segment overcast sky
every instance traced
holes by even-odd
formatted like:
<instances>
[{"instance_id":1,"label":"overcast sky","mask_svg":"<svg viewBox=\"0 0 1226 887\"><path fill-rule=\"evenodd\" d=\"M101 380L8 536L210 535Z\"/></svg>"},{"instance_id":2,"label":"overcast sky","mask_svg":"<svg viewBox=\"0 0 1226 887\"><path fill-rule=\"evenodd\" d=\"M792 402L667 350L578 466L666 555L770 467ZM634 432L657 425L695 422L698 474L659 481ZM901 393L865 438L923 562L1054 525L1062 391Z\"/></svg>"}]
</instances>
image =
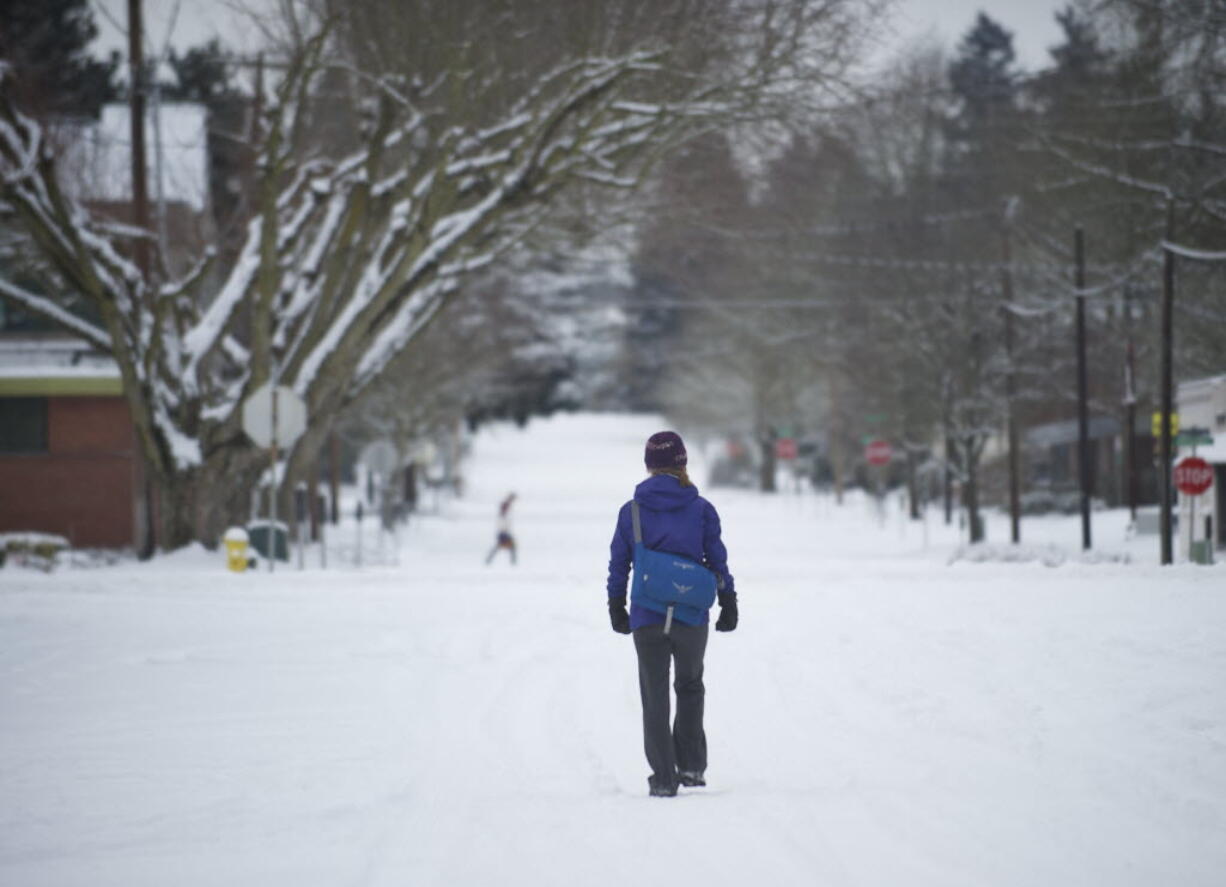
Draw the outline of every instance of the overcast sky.
<instances>
[{"instance_id":1,"label":"overcast sky","mask_svg":"<svg viewBox=\"0 0 1226 887\"><path fill-rule=\"evenodd\" d=\"M892 22L892 34L886 41L886 49L930 33L951 49L973 23L976 13L982 9L1013 32L1019 61L1023 67L1033 69L1048 63L1047 47L1059 41L1059 31L1052 14L1065 4L1064 0L897 0ZM227 45L246 50L255 48L259 37L246 17L235 11L236 6L267 4L268 0L144 0L144 14L151 47L160 51L169 36L171 45L181 50L217 36ZM117 49L126 54L127 0L91 0L97 11L101 54Z\"/></svg>"},{"instance_id":2,"label":"overcast sky","mask_svg":"<svg viewBox=\"0 0 1226 887\"><path fill-rule=\"evenodd\" d=\"M982 10L1014 34L1014 45L1021 67L1033 70L1046 65L1050 59L1046 49L1060 41L1060 29L1054 18L1055 12L1067 5L1067 0L956 0L899 0L892 22L897 35L894 39L902 41L930 33L936 37L947 47L952 49L972 25L978 12Z\"/></svg>"}]
</instances>

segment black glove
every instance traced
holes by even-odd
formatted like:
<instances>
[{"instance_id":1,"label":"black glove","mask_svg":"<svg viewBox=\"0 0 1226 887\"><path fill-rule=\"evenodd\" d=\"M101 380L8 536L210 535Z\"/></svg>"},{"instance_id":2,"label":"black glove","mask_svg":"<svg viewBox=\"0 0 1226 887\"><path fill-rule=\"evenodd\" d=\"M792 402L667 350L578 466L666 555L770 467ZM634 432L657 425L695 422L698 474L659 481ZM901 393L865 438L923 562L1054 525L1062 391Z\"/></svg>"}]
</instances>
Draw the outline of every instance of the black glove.
<instances>
[{"instance_id":1,"label":"black glove","mask_svg":"<svg viewBox=\"0 0 1226 887\"><path fill-rule=\"evenodd\" d=\"M625 595L608 599L608 607L611 624L614 631L620 634L627 634L631 633L630 621L626 606L626 598Z\"/></svg>"},{"instance_id":2,"label":"black glove","mask_svg":"<svg viewBox=\"0 0 1226 887\"><path fill-rule=\"evenodd\" d=\"M736 594L732 592L720 592L718 596L720 607L720 613L715 626L716 631L725 632L730 632L736 629L738 622L738 614Z\"/></svg>"}]
</instances>

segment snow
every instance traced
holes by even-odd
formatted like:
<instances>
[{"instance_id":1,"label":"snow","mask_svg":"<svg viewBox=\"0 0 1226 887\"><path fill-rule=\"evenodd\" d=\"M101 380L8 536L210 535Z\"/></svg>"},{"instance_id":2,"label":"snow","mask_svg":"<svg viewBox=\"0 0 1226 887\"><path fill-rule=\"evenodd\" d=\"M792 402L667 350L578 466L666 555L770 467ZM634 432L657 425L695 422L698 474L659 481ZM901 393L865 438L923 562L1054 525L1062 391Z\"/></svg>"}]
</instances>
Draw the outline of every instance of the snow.
<instances>
[{"instance_id":1,"label":"snow","mask_svg":"<svg viewBox=\"0 0 1226 887\"><path fill-rule=\"evenodd\" d=\"M1162 248L1182 257L1194 260L1208 262L1215 262L1226 261L1226 251L1210 251L1192 248L1168 241L1162 241Z\"/></svg>"},{"instance_id":2,"label":"snow","mask_svg":"<svg viewBox=\"0 0 1226 887\"><path fill-rule=\"evenodd\" d=\"M670 800L647 798L633 643L610 631L603 601L607 545L616 511L641 476L642 441L664 424L653 417L578 416L484 430L465 465L465 495L410 523L387 566L228 574L223 554L196 546L149 563L54 571L0 570L0 883L74 885L524 884L895 885L1219 884L1226 861L1226 634L1226 567L1158 567L1156 538L1126 539L1120 513L1095 514L1095 537L1104 553L1129 553L1131 562L953 562L959 535L930 515L926 529L854 495L840 508L824 495L708 490L720 513L741 600L741 628L711 637L707 658L708 787ZM520 563L481 564L493 540L498 501L514 489ZM1024 520L1027 545L1078 549L1077 519ZM353 522L332 533L337 545L353 544ZM1005 522L992 514L988 538L1003 539ZM704 477L696 441L690 441L696 480ZM367 552L376 549L374 521L365 521Z\"/></svg>"},{"instance_id":3,"label":"snow","mask_svg":"<svg viewBox=\"0 0 1226 887\"><path fill-rule=\"evenodd\" d=\"M260 263L260 234L262 218L257 216L248 223L247 237L242 252L229 274L223 287L199 320L184 336L184 350L188 358L188 364L181 377L190 395L197 390L196 374L197 367L225 332L232 314L242 302L258 272Z\"/></svg>"},{"instance_id":4,"label":"snow","mask_svg":"<svg viewBox=\"0 0 1226 887\"><path fill-rule=\"evenodd\" d=\"M50 299L31 292L8 281L0 278L0 294L30 311L52 319L61 324L77 332L98 347L109 348L110 340L106 332L63 308Z\"/></svg>"},{"instance_id":5,"label":"snow","mask_svg":"<svg viewBox=\"0 0 1226 887\"><path fill-rule=\"evenodd\" d=\"M39 532L6 532L0 534L0 551L12 544L24 546L50 545L62 548L69 548L69 542L64 536Z\"/></svg>"},{"instance_id":6,"label":"snow","mask_svg":"<svg viewBox=\"0 0 1226 887\"><path fill-rule=\"evenodd\" d=\"M68 336L52 338L40 337L11 336L0 341L0 378L11 379L42 378L69 378L118 379L120 375L118 366L110 356L96 352L89 341ZM5 286L0 280L0 290Z\"/></svg>"}]
</instances>

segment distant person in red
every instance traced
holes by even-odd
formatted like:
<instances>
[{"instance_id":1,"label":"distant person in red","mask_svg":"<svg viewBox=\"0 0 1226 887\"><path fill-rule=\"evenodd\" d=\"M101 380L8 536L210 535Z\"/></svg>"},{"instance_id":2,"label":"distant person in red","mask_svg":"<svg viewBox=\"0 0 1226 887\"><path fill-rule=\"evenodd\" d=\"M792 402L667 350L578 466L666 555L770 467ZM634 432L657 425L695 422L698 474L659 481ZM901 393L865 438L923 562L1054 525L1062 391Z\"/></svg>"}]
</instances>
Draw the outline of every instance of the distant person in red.
<instances>
[{"instance_id":1,"label":"distant person in red","mask_svg":"<svg viewBox=\"0 0 1226 887\"><path fill-rule=\"evenodd\" d=\"M486 565L490 564L499 550L504 549L508 550L512 564L516 564L516 544L511 529L510 512L517 495L513 492L508 494L499 507L499 513L496 543L486 559Z\"/></svg>"}]
</instances>

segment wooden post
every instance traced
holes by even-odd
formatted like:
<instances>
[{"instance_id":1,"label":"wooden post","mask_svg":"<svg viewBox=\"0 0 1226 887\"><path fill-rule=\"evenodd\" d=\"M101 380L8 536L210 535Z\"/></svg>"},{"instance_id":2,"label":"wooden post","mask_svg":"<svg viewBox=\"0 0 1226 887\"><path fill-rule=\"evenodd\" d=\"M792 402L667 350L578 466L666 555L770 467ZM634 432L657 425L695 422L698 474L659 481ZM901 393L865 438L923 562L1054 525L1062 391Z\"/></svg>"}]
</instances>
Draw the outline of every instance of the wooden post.
<instances>
[{"instance_id":1,"label":"wooden post","mask_svg":"<svg viewBox=\"0 0 1226 887\"><path fill-rule=\"evenodd\" d=\"M340 449L339 440L335 432L331 432L329 439L329 486L330 508L330 522L334 525L338 525L340 516L339 501L340 473Z\"/></svg>"},{"instance_id":2,"label":"wooden post","mask_svg":"<svg viewBox=\"0 0 1226 887\"><path fill-rule=\"evenodd\" d=\"M1004 328L1004 341L1007 364L1005 382L1006 426L1011 542L1016 544L1020 543L1020 465L1019 444L1016 417L1016 375L1014 363L1014 313L1012 309L1013 289L1010 231L1006 220L1003 234L1002 305Z\"/></svg>"},{"instance_id":3,"label":"wooden post","mask_svg":"<svg viewBox=\"0 0 1226 887\"><path fill-rule=\"evenodd\" d=\"M128 0L129 87L131 203L133 227L148 231L149 212L146 175L144 68L143 61L143 23L141 0ZM149 460L142 458L143 466L140 494L143 498L144 524L141 537L138 541L138 556L143 560L151 558L156 548L158 511L156 503L154 470ZM133 239L133 258L146 286L150 285L150 260L148 239L142 237Z\"/></svg>"},{"instance_id":4,"label":"wooden post","mask_svg":"<svg viewBox=\"0 0 1226 887\"><path fill-rule=\"evenodd\" d=\"M1082 537L1083 550L1091 549L1090 496L1091 466L1088 427L1088 378L1086 362L1086 328L1084 231L1079 225L1075 231L1075 243L1076 339L1078 418L1078 456L1081 499Z\"/></svg>"},{"instance_id":5,"label":"wooden post","mask_svg":"<svg viewBox=\"0 0 1226 887\"><path fill-rule=\"evenodd\" d=\"M1124 437L1126 448L1127 497L1130 513L1130 519L1135 525L1137 508L1137 452L1135 431L1136 419L1135 356L1132 325L1131 289L1126 285L1124 291L1124 320L1126 336L1125 389L1124 399L1126 428Z\"/></svg>"},{"instance_id":6,"label":"wooden post","mask_svg":"<svg viewBox=\"0 0 1226 887\"><path fill-rule=\"evenodd\" d=\"M1161 565L1173 565L1172 512L1173 503L1172 480L1172 462L1173 454L1171 421L1173 409L1173 305L1175 281L1175 254L1164 245L1163 289L1161 305L1161 369L1160 392L1161 427L1159 472L1161 502L1160 509ZM1168 203L1167 242L1173 240L1174 206L1173 201Z\"/></svg>"}]
</instances>

